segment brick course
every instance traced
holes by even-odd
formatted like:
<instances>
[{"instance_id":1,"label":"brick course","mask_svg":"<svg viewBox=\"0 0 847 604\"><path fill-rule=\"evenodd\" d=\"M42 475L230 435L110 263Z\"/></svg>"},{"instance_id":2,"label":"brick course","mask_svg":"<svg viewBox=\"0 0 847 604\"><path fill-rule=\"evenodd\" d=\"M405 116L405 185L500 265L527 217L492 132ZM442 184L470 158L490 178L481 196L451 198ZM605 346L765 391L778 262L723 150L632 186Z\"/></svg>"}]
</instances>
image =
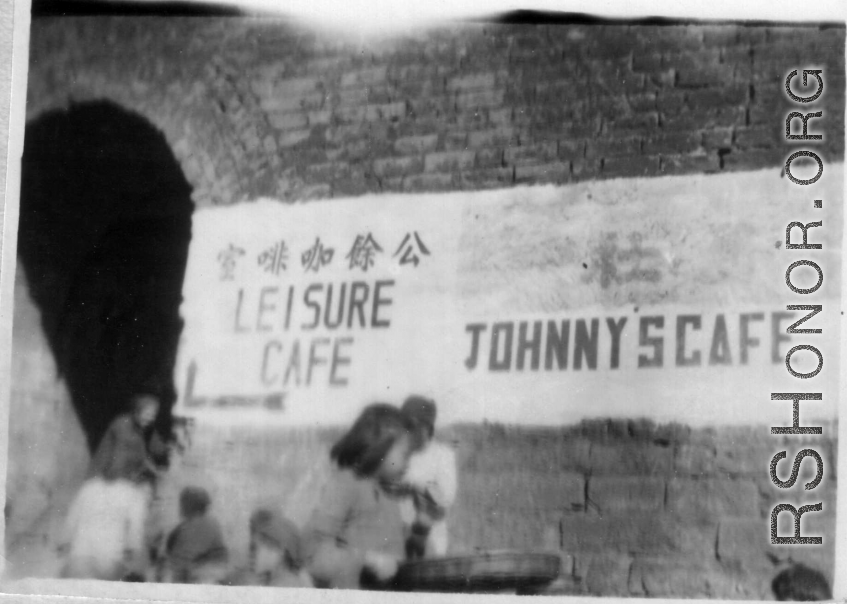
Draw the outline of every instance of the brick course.
<instances>
[{"instance_id":1,"label":"brick course","mask_svg":"<svg viewBox=\"0 0 847 604\"><path fill-rule=\"evenodd\" d=\"M75 101L106 97L145 116L165 133L193 186L196 204L229 204L261 195L296 201L312 195L339 197L390 190L441 191L624 177L777 168L785 161L784 118L791 104L783 89L785 75L805 57L814 56L823 68L827 88L813 109L824 112L824 141L814 144L828 161L843 159L844 27L727 25L525 25L463 24L397 38L372 46L331 39L281 22L275 29L255 22L214 19L170 19L153 27L143 19L108 17L74 20L36 19L32 26L28 118ZM383 178L326 178L322 170L310 167L336 161L356 163L364 173L377 173L392 156L400 165L425 167Z\"/></svg>"}]
</instances>

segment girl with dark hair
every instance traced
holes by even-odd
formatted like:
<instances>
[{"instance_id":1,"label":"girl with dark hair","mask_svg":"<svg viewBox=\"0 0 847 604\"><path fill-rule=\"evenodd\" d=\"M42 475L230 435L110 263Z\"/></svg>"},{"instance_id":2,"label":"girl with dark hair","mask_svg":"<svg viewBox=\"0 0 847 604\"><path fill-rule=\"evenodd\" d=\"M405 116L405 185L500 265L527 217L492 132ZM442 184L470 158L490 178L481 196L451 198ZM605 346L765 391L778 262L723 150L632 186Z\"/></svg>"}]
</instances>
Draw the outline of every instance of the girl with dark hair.
<instances>
[{"instance_id":1,"label":"girl with dark hair","mask_svg":"<svg viewBox=\"0 0 847 604\"><path fill-rule=\"evenodd\" d=\"M399 409L387 404L374 404L365 408L350 430L331 449L330 456L336 467L321 496L303 532L307 567L317 587L354 588L378 585L387 582L396 574L398 561L404 559L404 529L398 497L391 493L390 485L397 483L404 474L413 446L412 434L413 424Z\"/></svg>"}]
</instances>

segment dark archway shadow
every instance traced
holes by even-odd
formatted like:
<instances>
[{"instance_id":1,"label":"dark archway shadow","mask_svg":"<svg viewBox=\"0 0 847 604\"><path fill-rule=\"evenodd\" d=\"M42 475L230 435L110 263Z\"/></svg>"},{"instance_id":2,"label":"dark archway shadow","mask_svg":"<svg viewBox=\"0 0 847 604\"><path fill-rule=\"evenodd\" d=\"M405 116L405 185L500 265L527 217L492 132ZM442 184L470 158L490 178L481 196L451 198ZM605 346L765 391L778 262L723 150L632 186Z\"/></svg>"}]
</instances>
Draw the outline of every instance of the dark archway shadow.
<instances>
[{"instance_id":1,"label":"dark archway shadow","mask_svg":"<svg viewBox=\"0 0 847 604\"><path fill-rule=\"evenodd\" d=\"M44 331L92 449L116 415L124 410L132 393L140 389L157 389L163 403L156 427L167 437L172 427L171 409L177 397L172 376L182 322L178 311L191 232L191 189L163 134L144 118L107 100L72 105L69 109L48 112L26 125L23 160L18 252L34 300L41 312Z\"/></svg>"}]
</instances>

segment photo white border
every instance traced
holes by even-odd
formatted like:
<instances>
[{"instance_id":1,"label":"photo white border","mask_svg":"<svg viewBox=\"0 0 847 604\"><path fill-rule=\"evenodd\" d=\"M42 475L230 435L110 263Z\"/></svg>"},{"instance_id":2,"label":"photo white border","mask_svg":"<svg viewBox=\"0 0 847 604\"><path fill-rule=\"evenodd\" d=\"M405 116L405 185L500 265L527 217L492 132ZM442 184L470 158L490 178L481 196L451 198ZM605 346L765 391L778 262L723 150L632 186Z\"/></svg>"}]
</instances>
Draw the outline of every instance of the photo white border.
<instances>
[{"instance_id":1,"label":"photo white border","mask_svg":"<svg viewBox=\"0 0 847 604\"><path fill-rule=\"evenodd\" d=\"M362 35L390 31L373 15L384 15L388 19L400 11L412 15L412 20L394 20L394 24L422 27L443 19L489 16L517 9L583 13L591 16L626 19L645 17L709 20L762 20L784 22L847 21L847 3L842 0L821 0L811 3L759 0L744 2L736 0L714 0L694 6L674 0L633 1L619 0L579 0L567 2L552 0L530 0L531 5L509 0L430 0L411 8L407 0L290 0L283 5L277 0L234 0L225 4L237 4L270 12L280 7L289 15L311 23L322 23L328 13L340 17L349 29ZM0 593L0 601L51 603L67 602L69 597L91 602L138 601L173 602L269 602L291 601L327 604L428 602L462 603L481 602L489 596L449 594L412 594L203 586L56 581L43 581L40 587L56 588L54 593L42 595L24 595L17 593ZM16 256L20 168L25 120L30 16L30 0L13 0L14 26L12 41L11 97L8 125L9 141L6 173L0 266L0 436L0 490L5 498L5 475L7 452L10 390L12 317ZM833 594L836 600L847 600L847 497L838 497L836 535L836 567ZM610 598L630 602L710 602L714 600L628 598ZM847 323L841 320L841 359L847 359ZM593 602L597 597L575 596L544 596L569 602ZM847 473L847 446L840 445L837 466ZM842 399L847 398L847 371L842 366L839 392ZM839 442L847 444L847 421L839 421ZM842 304L847 294L847 263L843 263ZM526 596L500 596L501 602L524 601ZM33 594L40 589L29 581L25 587ZM337 28L337 23L329 22L328 27Z\"/></svg>"},{"instance_id":2,"label":"photo white border","mask_svg":"<svg viewBox=\"0 0 847 604\"><path fill-rule=\"evenodd\" d=\"M13 28L11 44L11 79L9 113L2 118L8 118L8 137L7 156L1 160L6 162L6 174L2 213L0 249L0 478L0 490L6 503L6 474L8 450L8 419L11 388L11 352L14 292L20 183L21 159L23 148L29 52L30 10L30 0L13 0L12 7ZM0 557L0 577L5 570L5 557ZM2 533L5 543L5 516L2 521Z\"/></svg>"}]
</instances>

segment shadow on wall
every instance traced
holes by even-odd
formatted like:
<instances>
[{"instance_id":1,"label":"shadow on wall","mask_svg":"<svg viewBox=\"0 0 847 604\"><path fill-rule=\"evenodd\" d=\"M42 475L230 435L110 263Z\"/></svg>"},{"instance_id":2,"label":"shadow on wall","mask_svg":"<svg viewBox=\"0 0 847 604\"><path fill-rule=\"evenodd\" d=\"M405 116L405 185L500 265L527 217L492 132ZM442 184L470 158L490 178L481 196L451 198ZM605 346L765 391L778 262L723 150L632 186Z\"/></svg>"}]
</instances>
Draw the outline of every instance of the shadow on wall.
<instances>
[{"instance_id":1,"label":"shadow on wall","mask_svg":"<svg viewBox=\"0 0 847 604\"><path fill-rule=\"evenodd\" d=\"M162 133L142 117L106 100L72 105L68 109L48 112L26 125L23 165L18 252L34 301L41 312L41 323L58 369L58 377L66 382L76 411L92 450L134 389L155 387L162 395L163 409L156 427L166 435L171 429L170 410L177 396L171 377L182 323L179 308L191 229L191 189ZM15 384L15 389L25 391L27 384Z\"/></svg>"}]
</instances>

